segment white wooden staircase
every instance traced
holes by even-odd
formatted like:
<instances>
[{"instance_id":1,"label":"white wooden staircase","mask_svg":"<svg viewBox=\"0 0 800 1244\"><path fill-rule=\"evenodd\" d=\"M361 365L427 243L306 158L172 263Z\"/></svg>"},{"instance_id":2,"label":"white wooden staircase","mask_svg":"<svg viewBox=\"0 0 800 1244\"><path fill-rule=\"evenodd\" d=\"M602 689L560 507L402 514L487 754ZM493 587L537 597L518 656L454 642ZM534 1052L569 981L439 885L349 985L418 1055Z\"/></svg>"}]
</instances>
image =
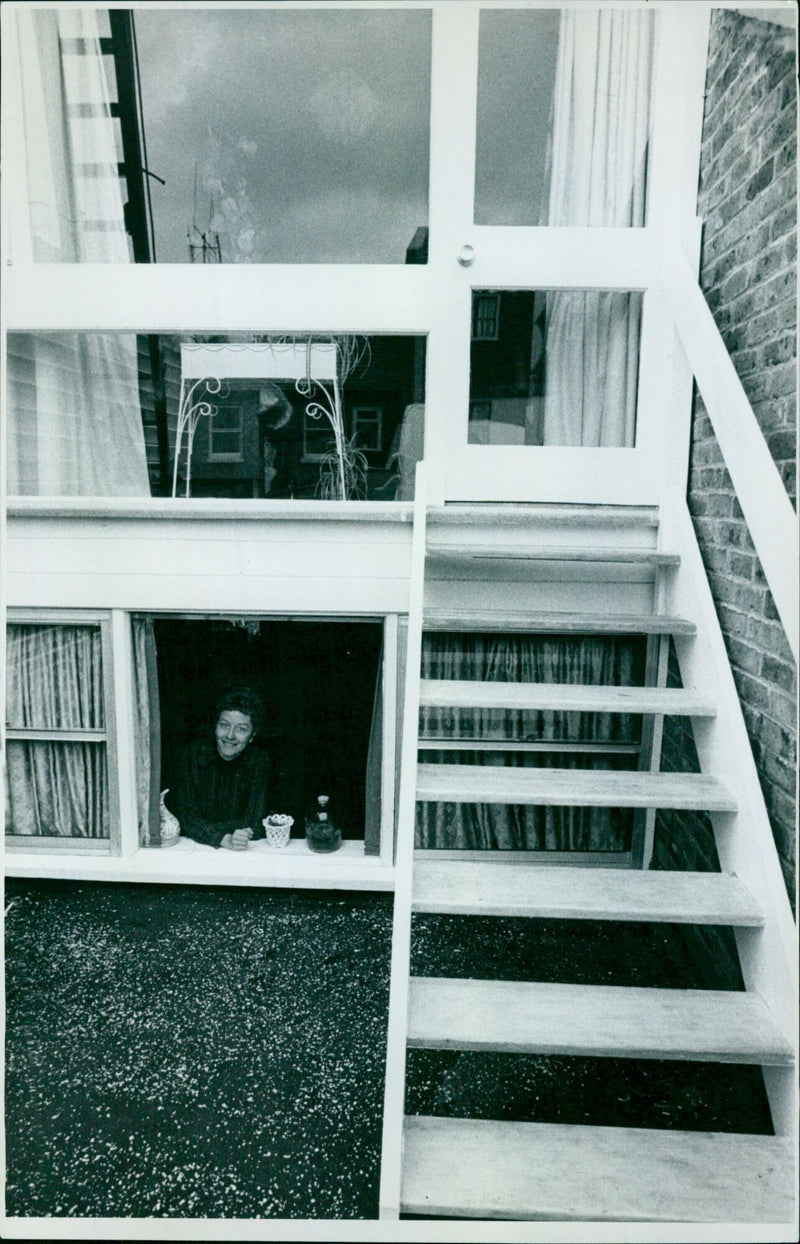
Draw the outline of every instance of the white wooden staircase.
<instances>
[{"instance_id":1,"label":"white wooden staircase","mask_svg":"<svg viewBox=\"0 0 800 1244\"><path fill-rule=\"evenodd\" d=\"M535 506L416 509L401 782L380 1214L475 1219L788 1223L794 1214L795 1021L794 934L792 918L732 679L688 516L679 499L658 511ZM412 1048L736 1063L762 1066L773 1118L774 1136L404 1115L406 1050ZM730 926L735 932L745 990L640 988L409 976L412 913ZM655 809L696 809L711 815L722 872L649 871L647 845L633 868L556 865L487 853L486 860L414 851L415 800L478 803L644 808L650 840ZM651 756L637 771L613 771L418 763L419 706L643 713ZM651 687L620 687L427 680L419 678L422 630L654 635ZM691 718L701 773L659 772L661 729L665 715ZM666 650L673 637L684 687L666 687Z\"/></svg>"}]
</instances>

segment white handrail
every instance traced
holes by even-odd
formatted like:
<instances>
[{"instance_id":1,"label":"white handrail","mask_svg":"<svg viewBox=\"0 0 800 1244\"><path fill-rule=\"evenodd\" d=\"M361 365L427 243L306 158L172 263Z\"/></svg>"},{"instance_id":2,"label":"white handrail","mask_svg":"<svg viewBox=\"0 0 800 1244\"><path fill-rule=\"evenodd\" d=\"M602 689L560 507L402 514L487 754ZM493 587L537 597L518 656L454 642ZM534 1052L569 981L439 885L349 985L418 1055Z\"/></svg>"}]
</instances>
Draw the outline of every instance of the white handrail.
<instances>
[{"instance_id":1,"label":"white handrail","mask_svg":"<svg viewBox=\"0 0 800 1244\"><path fill-rule=\"evenodd\" d=\"M379 1211L381 1219L398 1219L400 1210L402 1145L405 1095L406 1046L410 961L412 877L416 799L419 701L423 618L426 533L426 467L424 461L416 466L413 536L410 583L400 779L390 982L390 998L387 1038Z\"/></svg>"},{"instance_id":2,"label":"white handrail","mask_svg":"<svg viewBox=\"0 0 800 1244\"><path fill-rule=\"evenodd\" d=\"M716 778L734 795L739 810L734 814L711 814L721 869L734 873L758 902L765 918L764 928L736 930L740 964L746 988L759 994L766 1001L776 1022L797 1048L797 955L796 928L737 692L692 522L681 490L669 489L662 510L665 540L682 556L679 572L667 583L666 611L694 622L697 635L673 637L683 685L704 689L717 705L716 717L693 720L693 732L702 772ZM765 1068L765 1078L776 1134L794 1134L796 1127L796 1073L790 1068Z\"/></svg>"},{"instance_id":3,"label":"white handrail","mask_svg":"<svg viewBox=\"0 0 800 1244\"><path fill-rule=\"evenodd\" d=\"M673 242L664 248L664 290L681 342L702 397L794 658L798 662L798 630L800 623L797 576L799 549L797 517L741 382L703 294L680 247Z\"/></svg>"}]
</instances>

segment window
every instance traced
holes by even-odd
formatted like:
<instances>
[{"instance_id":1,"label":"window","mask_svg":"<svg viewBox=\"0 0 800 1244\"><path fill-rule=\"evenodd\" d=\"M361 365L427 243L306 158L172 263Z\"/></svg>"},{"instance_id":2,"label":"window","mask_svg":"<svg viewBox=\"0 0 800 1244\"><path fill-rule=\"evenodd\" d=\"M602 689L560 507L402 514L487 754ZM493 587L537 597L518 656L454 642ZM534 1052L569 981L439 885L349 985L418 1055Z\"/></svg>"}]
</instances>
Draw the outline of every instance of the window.
<instances>
[{"instance_id":1,"label":"window","mask_svg":"<svg viewBox=\"0 0 800 1244\"><path fill-rule=\"evenodd\" d=\"M108 850L112 841L117 841L119 817L112 740L113 703L108 672L110 665L110 624L106 618L92 621L56 620L48 614L48 621L17 618L8 625L6 673L7 699L6 834L25 846L54 845Z\"/></svg>"},{"instance_id":2,"label":"window","mask_svg":"<svg viewBox=\"0 0 800 1244\"><path fill-rule=\"evenodd\" d=\"M359 450L372 453L380 453L382 446L382 412L380 407L372 407L358 406L353 408L352 415L355 444Z\"/></svg>"},{"instance_id":3,"label":"window","mask_svg":"<svg viewBox=\"0 0 800 1244\"><path fill-rule=\"evenodd\" d=\"M473 296L472 321L472 340L497 340L499 327L500 299L500 292L490 292L478 291Z\"/></svg>"},{"instance_id":4,"label":"window","mask_svg":"<svg viewBox=\"0 0 800 1244\"><path fill-rule=\"evenodd\" d=\"M532 226L551 225L634 226L644 224L647 161L651 124L651 86L654 28L653 14L630 6L604 9L600 5L482 11L480 21L475 178L475 224Z\"/></svg>"},{"instance_id":5,"label":"window","mask_svg":"<svg viewBox=\"0 0 800 1244\"><path fill-rule=\"evenodd\" d=\"M389 500L413 495L414 458L404 450L424 400L424 337L390 335L218 334L212 337L160 333L8 333L8 491L13 495L145 496Z\"/></svg>"},{"instance_id":6,"label":"window","mask_svg":"<svg viewBox=\"0 0 800 1244\"><path fill-rule=\"evenodd\" d=\"M140 8L105 12L59 9L15 14L21 30L20 88L25 98L25 143L38 152L36 168L28 167L25 201L34 204L31 241L36 260L128 262L127 228L134 236L134 259L170 263L403 263L414 232L427 223L431 18L425 10L287 9L282 5L263 8ZM75 166L64 168L59 156L64 133L75 155ZM140 115L139 138L116 120ZM120 93L117 83L138 85Z\"/></svg>"},{"instance_id":7,"label":"window","mask_svg":"<svg viewBox=\"0 0 800 1244\"><path fill-rule=\"evenodd\" d=\"M547 291L515 290L493 295L477 290L473 295L473 329L470 359L469 439L472 444L592 447L633 447L635 440L642 300L639 293L602 290L588 291ZM497 300L497 332L492 336L475 330L488 321L483 304L493 296Z\"/></svg>"},{"instance_id":8,"label":"window","mask_svg":"<svg viewBox=\"0 0 800 1244\"><path fill-rule=\"evenodd\" d=\"M266 721L252 745L269 758L270 810L294 816L293 838L303 840L305 815L321 792L329 795L345 840L364 841L367 853L378 853L381 828L380 781L367 771L375 760L380 773L380 724L375 721L381 704L383 623L375 621L332 620L276 620L250 615L237 618L159 617L135 620L151 627L158 678L158 696L151 697L149 737L161 740L151 774L152 790L167 788L174 793L185 749L213 740L214 705L231 688L249 687L264 701Z\"/></svg>"},{"instance_id":9,"label":"window","mask_svg":"<svg viewBox=\"0 0 800 1244\"><path fill-rule=\"evenodd\" d=\"M221 403L210 417L209 432L208 461L213 462L240 462L242 458L242 428L243 412L241 407Z\"/></svg>"}]
</instances>

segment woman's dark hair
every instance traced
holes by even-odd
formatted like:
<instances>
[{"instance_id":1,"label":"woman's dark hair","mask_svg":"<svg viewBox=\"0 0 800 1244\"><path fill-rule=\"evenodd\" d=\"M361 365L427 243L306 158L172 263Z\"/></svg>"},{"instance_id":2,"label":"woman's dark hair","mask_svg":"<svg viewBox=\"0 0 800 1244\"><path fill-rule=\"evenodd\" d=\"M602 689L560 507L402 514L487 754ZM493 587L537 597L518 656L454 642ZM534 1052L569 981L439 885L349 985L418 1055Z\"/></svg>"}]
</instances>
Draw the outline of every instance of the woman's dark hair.
<instances>
[{"instance_id":1,"label":"woman's dark hair","mask_svg":"<svg viewBox=\"0 0 800 1244\"><path fill-rule=\"evenodd\" d=\"M220 715L226 711L235 711L249 716L255 732L259 731L264 722L265 710L263 701L259 695L250 688L246 687L230 689L219 699L215 707L214 723L218 722Z\"/></svg>"}]
</instances>

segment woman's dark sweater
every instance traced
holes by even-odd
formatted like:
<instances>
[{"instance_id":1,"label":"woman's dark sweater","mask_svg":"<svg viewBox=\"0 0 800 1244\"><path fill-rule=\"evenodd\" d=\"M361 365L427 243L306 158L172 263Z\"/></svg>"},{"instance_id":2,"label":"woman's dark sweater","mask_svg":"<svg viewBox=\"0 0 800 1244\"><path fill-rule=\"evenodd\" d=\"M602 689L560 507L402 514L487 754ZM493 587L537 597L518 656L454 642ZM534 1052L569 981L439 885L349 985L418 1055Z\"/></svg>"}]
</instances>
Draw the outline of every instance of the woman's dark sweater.
<instances>
[{"instance_id":1,"label":"woman's dark sweater","mask_svg":"<svg viewBox=\"0 0 800 1244\"><path fill-rule=\"evenodd\" d=\"M182 834L199 842L218 848L224 835L239 828L251 827L254 840L265 836L262 820L269 812L270 768L268 756L251 745L231 761L222 759L213 744L195 743L184 749L179 764L171 804L180 824Z\"/></svg>"}]
</instances>

